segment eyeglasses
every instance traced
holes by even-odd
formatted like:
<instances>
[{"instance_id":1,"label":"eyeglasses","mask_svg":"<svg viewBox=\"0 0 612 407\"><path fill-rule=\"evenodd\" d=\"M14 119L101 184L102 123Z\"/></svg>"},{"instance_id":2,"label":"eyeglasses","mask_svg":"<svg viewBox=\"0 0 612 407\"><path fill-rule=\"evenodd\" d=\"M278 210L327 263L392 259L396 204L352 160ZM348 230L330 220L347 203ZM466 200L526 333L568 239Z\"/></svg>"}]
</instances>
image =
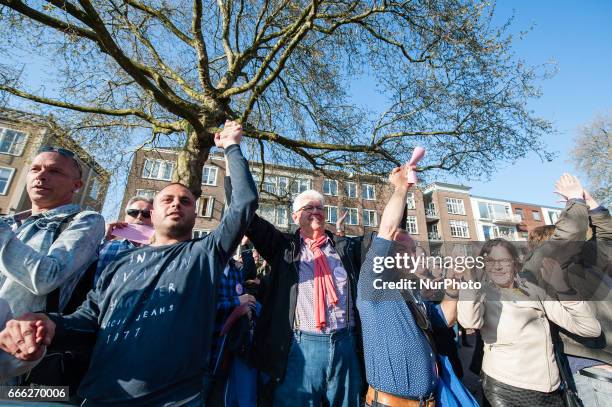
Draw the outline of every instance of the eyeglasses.
<instances>
[{"instance_id":1,"label":"eyeglasses","mask_svg":"<svg viewBox=\"0 0 612 407\"><path fill-rule=\"evenodd\" d=\"M485 264L489 265L493 266L491 265L499 264L503 266L509 266L513 264L514 260L510 258L497 259L489 258L485 258L484 260Z\"/></svg>"},{"instance_id":2,"label":"eyeglasses","mask_svg":"<svg viewBox=\"0 0 612 407\"><path fill-rule=\"evenodd\" d=\"M321 206L306 205L302 207L296 212L303 211L309 212L311 213L315 211L322 211L325 209Z\"/></svg>"},{"instance_id":3,"label":"eyeglasses","mask_svg":"<svg viewBox=\"0 0 612 407\"><path fill-rule=\"evenodd\" d=\"M57 148L50 146L43 146L39 149L39 153L46 152L55 152L65 157L72 159L75 165L79 172L79 175L81 178L82 174L82 168L73 151L67 149L61 148Z\"/></svg>"},{"instance_id":4,"label":"eyeglasses","mask_svg":"<svg viewBox=\"0 0 612 407\"><path fill-rule=\"evenodd\" d=\"M141 214L143 218L148 219L149 219L151 215L151 211L146 209L145 210L133 209L127 209L126 211L127 215L132 216L130 217L137 218Z\"/></svg>"}]
</instances>

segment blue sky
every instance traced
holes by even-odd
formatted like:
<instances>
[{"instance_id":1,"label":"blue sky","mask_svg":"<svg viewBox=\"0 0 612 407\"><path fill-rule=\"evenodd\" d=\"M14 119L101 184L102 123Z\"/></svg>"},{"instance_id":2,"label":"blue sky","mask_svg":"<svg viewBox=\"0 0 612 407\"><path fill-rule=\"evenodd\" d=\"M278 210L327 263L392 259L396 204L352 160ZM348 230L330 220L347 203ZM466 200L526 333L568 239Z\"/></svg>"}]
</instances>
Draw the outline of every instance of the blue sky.
<instances>
[{"instance_id":1,"label":"blue sky","mask_svg":"<svg viewBox=\"0 0 612 407\"><path fill-rule=\"evenodd\" d=\"M534 154L501 169L486 182L469 182L472 194L554 206L558 206L556 196L552 193L554 181L565 171L575 171L568 159L578 127L588 122L597 114L612 110L612 1L544 1L499 1L495 15L501 20L512 15L516 15L510 31L515 32L534 26L524 39L515 41L514 49L517 56L532 66L554 60L558 70L554 77L542 82L543 97L530 103L530 107L537 115L553 122L559 133L546 139L550 149L559 152L555 161L544 163ZM461 183L460 179L449 177L448 181Z\"/></svg>"},{"instance_id":2,"label":"blue sky","mask_svg":"<svg viewBox=\"0 0 612 407\"><path fill-rule=\"evenodd\" d=\"M545 140L550 150L558 152L555 161L544 163L533 153L515 163L503 166L487 181L468 181L449 175L442 181L466 184L472 187L471 194L558 207L556 196L552 193L554 181L565 171L575 171L568 159L578 127L590 121L597 114L612 110L612 1L553 1L501 0L497 6L494 20L501 24L514 14L514 20L509 31L516 33L532 28L523 39L516 39L513 46L516 57L525 60L528 65L540 65L553 60L558 70L555 76L540 83L544 95L540 99L531 101L530 107L536 115L551 121L558 132ZM38 62L36 55L26 55L25 60L32 62L27 76L31 89L46 84L48 91L54 87L45 80L45 67ZM115 185L104 207L104 214L113 217L118 212L123 186ZM375 95L356 94L358 99L368 98Z\"/></svg>"}]
</instances>

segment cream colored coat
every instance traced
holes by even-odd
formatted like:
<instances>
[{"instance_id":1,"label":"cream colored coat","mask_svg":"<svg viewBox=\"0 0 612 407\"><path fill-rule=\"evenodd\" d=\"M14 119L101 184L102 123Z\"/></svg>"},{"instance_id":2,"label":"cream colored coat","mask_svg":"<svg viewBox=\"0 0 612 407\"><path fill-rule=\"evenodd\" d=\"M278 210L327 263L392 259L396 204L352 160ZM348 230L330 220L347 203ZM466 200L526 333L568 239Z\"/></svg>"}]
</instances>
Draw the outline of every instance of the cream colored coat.
<instances>
[{"instance_id":1,"label":"cream colored coat","mask_svg":"<svg viewBox=\"0 0 612 407\"><path fill-rule=\"evenodd\" d=\"M587 337L595 337L600 334L601 328L587 302L579 301L538 301L542 296L534 294L526 296L526 292L534 293L540 290L527 282L525 292L509 289L500 289L491 284L487 284L475 299L465 299L470 295L461 291L458 303L458 321L465 328L480 329L484 344L484 355L482 370L489 376L499 381L516 387L544 392L551 392L558 388L560 383L559 373L555 360L550 332L549 320L575 334Z\"/></svg>"}]
</instances>

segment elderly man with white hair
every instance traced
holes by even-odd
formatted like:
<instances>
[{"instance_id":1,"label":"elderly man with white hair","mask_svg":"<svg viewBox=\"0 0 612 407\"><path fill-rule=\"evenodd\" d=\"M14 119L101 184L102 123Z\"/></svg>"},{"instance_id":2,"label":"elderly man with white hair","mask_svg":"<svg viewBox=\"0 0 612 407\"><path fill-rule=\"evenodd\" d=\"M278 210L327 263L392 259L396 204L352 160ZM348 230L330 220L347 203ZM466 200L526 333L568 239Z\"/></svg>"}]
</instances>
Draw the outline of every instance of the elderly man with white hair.
<instances>
[{"instance_id":1,"label":"elderly man with white hair","mask_svg":"<svg viewBox=\"0 0 612 407\"><path fill-rule=\"evenodd\" d=\"M283 233L261 217L255 216L246 234L272 269L263 281L258 298L263 305L261 315L257 321L251 358L251 363L270 378L268 391L260 392L260 402L264 405L271 402L274 406L359 406L362 389L362 372L358 349L362 348L358 330L359 318L355 307L357 274L359 270L360 252L356 241L336 236L325 229L324 198L318 191L306 190L294 198L292 219L300 228L293 234ZM226 194L232 188L226 181Z\"/></svg>"}]
</instances>

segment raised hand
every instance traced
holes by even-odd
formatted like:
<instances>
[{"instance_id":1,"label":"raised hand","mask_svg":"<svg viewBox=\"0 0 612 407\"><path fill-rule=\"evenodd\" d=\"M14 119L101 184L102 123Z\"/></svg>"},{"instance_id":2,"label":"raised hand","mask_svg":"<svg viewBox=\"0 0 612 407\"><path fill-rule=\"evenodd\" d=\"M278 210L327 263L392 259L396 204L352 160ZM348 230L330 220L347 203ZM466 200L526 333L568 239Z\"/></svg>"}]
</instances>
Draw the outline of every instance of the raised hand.
<instances>
[{"instance_id":1,"label":"raised hand","mask_svg":"<svg viewBox=\"0 0 612 407\"><path fill-rule=\"evenodd\" d=\"M389 176L389 182L396 188L406 188L409 184L407 176L408 175L408 171L405 166L400 166L402 167L397 167L392 170Z\"/></svg>"},{"instance_id":2,"label":"raised hand","mask_svg":"<svg viewBox=\"0 0 612 407\"><path fill-rule=\"evenodd\" d=\"M584 190L578 179L570 174L566 173L565 172L555 184L555 192L561 196L566 200L573 199L584 199Z\"/></svg>"},{"instance_id":3,"label":"raised hand","mask_svg":"<svg viewBox=\"0 0 612 407\"><path fill-rule=\"evenodd\" d=\"M238 122L229 120L225 122L223 130L220 132L215 134L214 141L216 146L220 148L226 148L234 144L239 144L241 140L243 133L242 126Z\"/></svg>"}]
</instances>

